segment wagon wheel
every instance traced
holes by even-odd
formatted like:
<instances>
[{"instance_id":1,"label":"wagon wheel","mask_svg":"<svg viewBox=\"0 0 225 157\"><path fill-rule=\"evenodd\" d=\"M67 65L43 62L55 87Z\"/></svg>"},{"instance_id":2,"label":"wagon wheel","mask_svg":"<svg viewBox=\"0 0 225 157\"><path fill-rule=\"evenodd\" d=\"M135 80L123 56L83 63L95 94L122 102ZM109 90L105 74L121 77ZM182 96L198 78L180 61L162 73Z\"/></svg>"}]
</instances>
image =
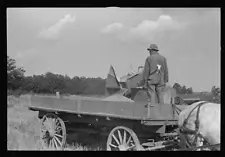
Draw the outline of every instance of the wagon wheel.
<instances>
[{"instance_id":1,"label":"wagon wheel","mask_svg":"<svg viewBox=\"0 0 225 157\"><path fill-rule=\"evenodd\" d=\"M119 127L115 127L110 133L107 140L107 151L118 151L141 150L142 148L139 142L138 138L134 132L130 129L122 126L117 126Z\"/></svg>"},{"instance_id":2,"label":"wagon wheel","mask_svg":"<svg viewBox=\"0 0 225 157\"><path fill-rule=\"evenodd\" d=\"M51 113L44 116L41 121L41 125L40 136L41 140L46 148L48 149L52 149L57 150L63 149L64 146L66 141L66 128L64 123L62 119L61 119L57 116L54 114Z\"/></svg>"}]
</instances>

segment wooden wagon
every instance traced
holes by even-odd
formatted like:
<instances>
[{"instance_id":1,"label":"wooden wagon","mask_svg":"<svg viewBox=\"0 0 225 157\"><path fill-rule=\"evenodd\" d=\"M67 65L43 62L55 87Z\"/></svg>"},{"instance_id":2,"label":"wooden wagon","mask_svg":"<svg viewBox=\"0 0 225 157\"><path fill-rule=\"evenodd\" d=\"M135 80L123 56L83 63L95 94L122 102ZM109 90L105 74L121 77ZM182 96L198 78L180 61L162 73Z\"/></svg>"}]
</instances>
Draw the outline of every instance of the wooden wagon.
<instances>
[{"instance_id":1,"label":"wooden wagon","mask_svg":"<svg viewBox=\"0 0 225 157\"><path fill-rule=\"evenodd\" d=\"M83 97L78 97L74 98L68 97L54 97L33 95L29 97L30 106L29 110L39 111L39 117L41 120L41 139L47 147L54 147L57 149L62 149L66 142L67 133L72 130L84 132L95 133L108 136L107 141L107 150L151 150L160 149L166 147L163 143L171 139L172 143L176 137L176 133L175 130L177 127L178 110L182 110L187 105L159 104L149 104L143 97L144 91L140 90L136 94L134 101L126 99L122 96L116 94L104 99L100 99ZM142 99L139 98L141 94Z\"/></svg>"}]
</instances>

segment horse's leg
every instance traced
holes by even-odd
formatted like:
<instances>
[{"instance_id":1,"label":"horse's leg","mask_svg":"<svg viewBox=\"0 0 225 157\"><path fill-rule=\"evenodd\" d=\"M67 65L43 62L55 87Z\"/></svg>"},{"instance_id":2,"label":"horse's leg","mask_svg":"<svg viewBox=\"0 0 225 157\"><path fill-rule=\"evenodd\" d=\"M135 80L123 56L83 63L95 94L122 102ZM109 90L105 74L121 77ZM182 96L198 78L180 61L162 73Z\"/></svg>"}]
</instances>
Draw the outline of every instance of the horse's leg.
<instances>
[{"instance_id":1,"label":"horse's leg","mask_svg":"<svg viewBox=\"0 0 225 157\"><path fill-rule=\"evenodd\" d=\"M186 149L187 148L185 135L182 133L181 134L179 130L178 132L179 138L180 140L179 145L181 148L182 149Z\"/></svg>"},{"instance_id":2,"label":"horse's leg","mask_svg":"<svg viewBox=\"0 0 225 157\"><path fill-rule=\"evenodd\" d=\"M203 143L204 139L200 137L197 137L196 146L197 147L203 146ZM197 149L197 151L201 151L201 149Z\"/></svg>"}]
</instances>

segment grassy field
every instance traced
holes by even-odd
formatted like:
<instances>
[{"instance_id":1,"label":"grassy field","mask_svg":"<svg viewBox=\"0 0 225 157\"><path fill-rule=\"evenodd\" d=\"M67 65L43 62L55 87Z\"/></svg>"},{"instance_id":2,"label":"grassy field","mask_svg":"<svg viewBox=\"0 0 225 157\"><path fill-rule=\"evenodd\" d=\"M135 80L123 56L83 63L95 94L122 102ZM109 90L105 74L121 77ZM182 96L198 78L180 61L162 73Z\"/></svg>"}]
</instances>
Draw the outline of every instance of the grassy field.
<instances>
[{"instance_id":1,"label":"grassy field","mask_svg":"<svg viewBox=\"0 0 225 157\"><path fill-rule=\"evenodd\" d=\"M10 150L48 150L42 146L40 141L40 137L39 133L40 127L38 116L38 112L36 112L28 110L28 102L26 96L27 95L24 95L19 97L9 96L7 98L7 149ZM91 146L83 146L82 144L78 143L73 144L75 143L70 142L70 144L67 144L65 150L72 150L70 151L76 150L80 150L84 151L91 150L102 150L104 149L97 145L95 141L93 141ZM73 135L69 136L68 140L72 141L72 138L78 138L78 136L84 140L86 138L79 135ZM89 136L86 140L90 141L90 140Z\"/></svg>"}]
</instances>

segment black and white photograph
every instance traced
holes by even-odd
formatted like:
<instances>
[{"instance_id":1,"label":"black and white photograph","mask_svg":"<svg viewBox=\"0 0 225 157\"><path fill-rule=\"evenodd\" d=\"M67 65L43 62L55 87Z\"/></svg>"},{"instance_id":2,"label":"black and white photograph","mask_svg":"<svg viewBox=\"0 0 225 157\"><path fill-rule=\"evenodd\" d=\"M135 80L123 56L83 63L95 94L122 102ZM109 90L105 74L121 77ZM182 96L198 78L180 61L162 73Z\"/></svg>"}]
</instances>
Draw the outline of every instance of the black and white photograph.
<instances>
[{"instance_id":1,"label":"black and white photograph","mask_svg":"<svg viewBox=\"0 0 225 157\"><path fill-rule=\"evenodd\" d=\"M216 7L196 8L114 7L110 7L21 7L6 7L7 80L7 150L66 151L220 151L221 113L221 55L221 9Z\"/></svg>"}]
</instances>

